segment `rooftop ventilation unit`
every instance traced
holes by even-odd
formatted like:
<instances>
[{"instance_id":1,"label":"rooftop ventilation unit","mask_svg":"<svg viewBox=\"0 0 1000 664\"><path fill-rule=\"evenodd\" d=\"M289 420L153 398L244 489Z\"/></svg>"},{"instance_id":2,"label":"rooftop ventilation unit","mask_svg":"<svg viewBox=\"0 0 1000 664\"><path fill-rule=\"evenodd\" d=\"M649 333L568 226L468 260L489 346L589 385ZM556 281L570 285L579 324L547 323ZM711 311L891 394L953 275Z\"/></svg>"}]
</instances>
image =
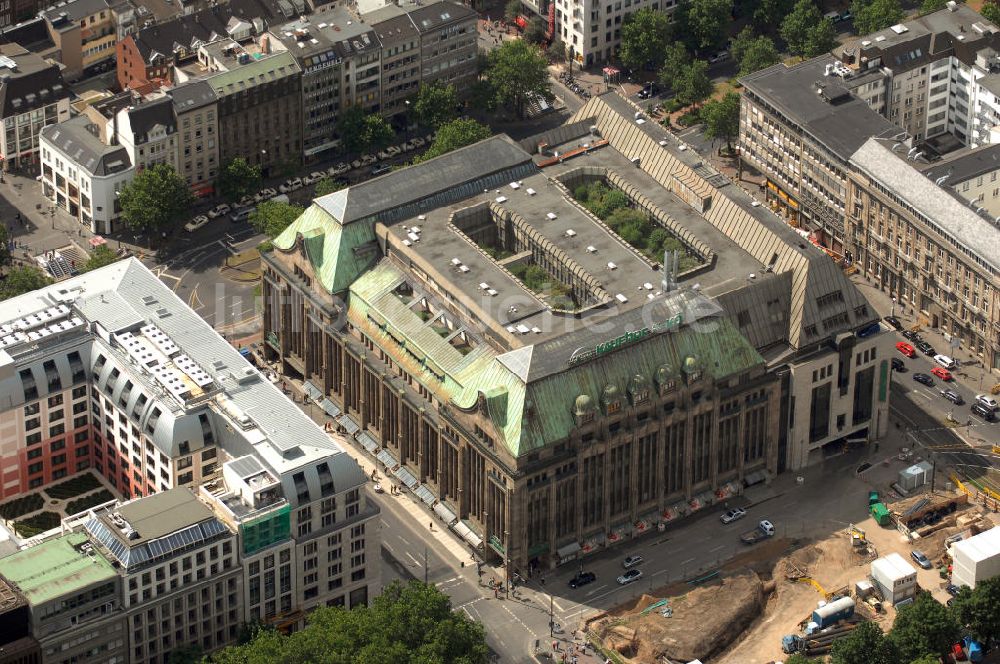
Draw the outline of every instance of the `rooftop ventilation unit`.
<instances>
[{"instance_id":1,"label":"rooftop ventilation unit","mask_svg":"<svg viewBox=\"0 0 1000 664\"><path fill-rule=\"evenodd\" d=\"M890 27L890 29L897 34L902 34L908 32L908 28L902 24L897 24Z\"/></svg>"}]
</instances>

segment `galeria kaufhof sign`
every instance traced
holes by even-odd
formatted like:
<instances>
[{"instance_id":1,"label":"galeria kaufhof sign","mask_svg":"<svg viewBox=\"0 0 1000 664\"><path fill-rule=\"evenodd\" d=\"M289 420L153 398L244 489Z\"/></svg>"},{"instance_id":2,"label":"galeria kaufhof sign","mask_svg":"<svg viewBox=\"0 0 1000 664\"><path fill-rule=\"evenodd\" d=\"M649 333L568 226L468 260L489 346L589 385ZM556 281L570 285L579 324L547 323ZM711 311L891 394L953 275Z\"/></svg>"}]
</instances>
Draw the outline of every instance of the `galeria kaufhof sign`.
<instances>
[{"instance_id":1,"label":"galeria kaufhof sign","mask_svg":"<svg viewBox=\"0 0 1000 664\"><path fill-rule=\"evenodd\" d=\"M612 339L602 342L591 348L580 348L574 351L568 362L571 365L582 363L638 342L654 334L675 330L683 324L683 314L679 313L661 323L655 323L651 326L628 332Z\"/></svg>"}]
</instances>

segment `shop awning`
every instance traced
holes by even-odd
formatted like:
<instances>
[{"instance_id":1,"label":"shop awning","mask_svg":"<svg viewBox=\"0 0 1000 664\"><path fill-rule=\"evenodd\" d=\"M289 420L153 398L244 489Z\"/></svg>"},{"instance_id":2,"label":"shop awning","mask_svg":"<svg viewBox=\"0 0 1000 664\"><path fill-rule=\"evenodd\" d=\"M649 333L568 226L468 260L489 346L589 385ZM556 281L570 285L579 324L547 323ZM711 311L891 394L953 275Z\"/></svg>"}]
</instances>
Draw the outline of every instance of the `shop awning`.
<instances>
[{"instance_id":1,"label":"shop awning","mask_svg":"<svg viewBox=\"0 0 1000 664\"><path fill-rule=\"evenodd\" d=\"M440 502L433 507L434 511L445 523L450 525L456 521L457 517L454 512L443 503Z\"/></svg>"},{"instance_id":2,"label":"shop awning","mask_svg":"<svg viewBox=\"0 0 1000 664\"><path fill-rule=\"evenodd\" d=\"M744 484L748 487L766 481L768 475L766 470L759 470L747 474L744 478Z\"/></svg>"},{"instance_id":3,"label":"shop awning","mask_svg":"<svg viewBox=\"0 0 1000 664\"><path fill-rule=\"evenodd\" d=\"M581 546L579 542L574 541L557 549L557 554L559 558L565 560L576 556L581 550Z\"/></svg>"},{"instance_id":4,"label":"shop awning","mask_svg":"<svg viewBox=\"0 0 1000 664\"><path fill-rule=\"evenodd\" d=\"M309 381L303 381L303 387L305 392L311 399L316 400L320 400L323 396L323 392L320 390Z\"/></svg>"},{"instance_id":5,"label":"shop awning","mask_svg":"<svg viewBox=\"0 0 1000 664\"><path fill-rule=\"evenodd\" d=\"M336 417L342 413L341 409L334 403L328 398L324 398L320 404L321 408L331 417Z\"/></svg>"},{"instance_id":6,"label":"shop awning","mask_svg":"<svg viewBox=\"0 0 1000 664\"><path fill-rule=\"evenodd\" d=\"M392 469L399 465L395 457L386 449L382 449L376 454L376 458L388 469Z\"/></svg>"},{"instance_id":7,"label":"shop awning","mask_svg":"<svg viewBox=\"0 0 1000 664\"><path fill-rule=\"evenodd\" d=\"M369 432L365 431L362 431L355 437L365 450L372 454L377 454L379 449L379 444Z\"/></svg>"},{"instance_id":8,"label":"shop awning","mask_svg":"<svg viewBox=\"0 0 1000 664\"><path fill-rule=\"evenodd\" d=\"M465 521L460 521L454 525L453 530L464 539L472 546L479 549L482 545L482 539Z\"/></svg>"},{"instance_id":9,"label":"shop awning","mask_svg":"<svg viewBox=\"0 0 1000 664\"><path fill-rule=\"evenodd\" d=\"M404 466L400 466L393 474L408 487L412 490L419 484L415 476Z\"/></svg>"},{"instance_id":10,"label":"shop awning","mask_svg":"<svg viewBox=\"0 0 1000 664\"><path fill-rule=\"evenodd\" d=\"M337 418L337 422L342 426L343 426L349 435L353 435L360 430L360 426L348 415L344 414Z\"/></svg>"},{"instance_id":11,"label":"shop awning","mask_svg":"<svg viewBox=\"0 0 1000 664\"><path fill-rule=\"evenodd\" d=\"M601 532L585 539L581 546L581 551L584 555L590 553L598 549L604 545L606 540L606 534Z\"/></svg>"},{"instance_id":12,"label":"shop awning","mask_svg":"<svg viewBox=\"0 0 1000 664\"><path fill-rule=\"evenodd\" d=\"M429 506L433 506L436 498L431 490L426 485L421 485L414 489L414 493L422 501Z\"/></svg>"}]
</instances>

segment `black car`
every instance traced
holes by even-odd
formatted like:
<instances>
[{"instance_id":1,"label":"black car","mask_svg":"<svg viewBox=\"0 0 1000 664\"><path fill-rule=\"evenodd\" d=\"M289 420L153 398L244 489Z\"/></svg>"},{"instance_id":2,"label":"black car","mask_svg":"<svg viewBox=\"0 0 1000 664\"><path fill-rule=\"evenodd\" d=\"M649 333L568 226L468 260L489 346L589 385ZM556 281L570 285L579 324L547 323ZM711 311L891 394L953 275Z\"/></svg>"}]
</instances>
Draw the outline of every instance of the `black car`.
<instances>
[{"instance_id":1,"label":"black car","mask_svg":"<svg viewBox=\"0 0 1000 664\"><path fill-rule=\"evenodd\" d=\"M904 338L912 342L923 341L918 332L910 330L905 330L901 332L901 333Z\"/></svg>"},{"instance_id":2,"label":"black car","mask_svg":"<svg viewBox=\"0 0 1000 664\"><path fill-rule=\"evenodd\" d=\"M906 372L906 367L904 362L901 358L893 357L891 361L892 370L901 373Z\"/></svg>"},{"instance_id":3,"label":"black car","mask_svg":"<svg viewBox=\"0 0 1000 664\"><path fill-rule=\"evenodd\" d=\"M980 403L976 402L971 407L971 412L981 417L988 422L992 422L995 418L994 411Z\"/></svg>"},{"instance_id":4,"label":"black car","mask_svg":"<svg viewBox=\"0 0 1000 664\"><path fill-rule=\"evenodd\" d=\"M915 347L924 354L932 357L937 354L936 350L928 343L922 340L915 343Z\"/></svg>"},{"instance_id":5,"label":"black car","mask_svg":"<svg viewBox=\"0 0 1000 664\"><path fill-rule=\"evenodd\" d=\"M948 584L946 588L946 592L953 597L958 595L960 591L960 587L954 584Z\"/></svg>"},{"instance_id":6,"label":"black car","mask_svg":"<svg viewBox=\"0 0 1000 664\"><path fill-rule=\"evenodd\" d=\"M945 389L940 392L942 396L956 405L963 405L965 402L961 395L953 390L949 389Z\"/></svg>"},{"instance_id":7,"label":"black car","mask_svg":"<svg viewBox=\"0 0 1000 664\"><path fill-rule=\"evenodd\" d=\"M913 380L922 384L929 386L933 386L934 382L933 378L929 375L924 373L914 373L913 376Z\"/></svg>"},{"instance_id":8,"label":"black car","mask_svg":"<svg viewBox=\"0 0 1000 664\"><path fill-rule=\"evenodd\" d=\"M886 316L883 320L897 330L902 330L903 326L902 322L895 316Z\"/></svg>"},{"instance_id":9,"label":"black car","mask_svg":"<svg viewBox=\"0 0 1000 664\"><path fill-rule=\"evenodd\" d=\"M581 572L569 581L569 587L575 589L591 583L596 580L596 574L589 572Z\"/></svg>"}]
</instances>

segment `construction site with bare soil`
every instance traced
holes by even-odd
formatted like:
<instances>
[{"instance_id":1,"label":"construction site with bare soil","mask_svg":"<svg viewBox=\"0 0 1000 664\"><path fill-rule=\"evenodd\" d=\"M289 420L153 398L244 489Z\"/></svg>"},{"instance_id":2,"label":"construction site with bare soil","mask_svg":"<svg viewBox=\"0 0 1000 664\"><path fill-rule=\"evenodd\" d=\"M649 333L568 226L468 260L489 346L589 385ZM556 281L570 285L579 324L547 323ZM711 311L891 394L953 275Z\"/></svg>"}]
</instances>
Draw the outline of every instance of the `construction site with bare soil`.
<instances>
[{"instance_id":1,"label":"construction site with bare soil","mask_svg":"<svg viewBox=\"0 0 1000 664\"><path fill-rule=\"evenodd\" d=\"M586 629L615 660L628 664L669 664L699 661L709 664L767 664L784 661L792 651L812 656L828 653L834 641L864 621L874 621L887 631L895 618L895 607L912 600L918 590L928 590L944 604L948 598L949 545L993 526L982 506L965 501L965 495L951 490L907 498L875 509L872 503L866 519L862 500L859 506L859 524L846 526L821 540L799 540L775 537L750 547L721 567L695 579L662 587L591 619ZM910 596L893 596L879 583L874 561L885 556L911 570L913 579ZM929 569L910 565L915 550L926 556ZM883 518L886 508L892 518Z\"/></svg>"}]
</instances>

